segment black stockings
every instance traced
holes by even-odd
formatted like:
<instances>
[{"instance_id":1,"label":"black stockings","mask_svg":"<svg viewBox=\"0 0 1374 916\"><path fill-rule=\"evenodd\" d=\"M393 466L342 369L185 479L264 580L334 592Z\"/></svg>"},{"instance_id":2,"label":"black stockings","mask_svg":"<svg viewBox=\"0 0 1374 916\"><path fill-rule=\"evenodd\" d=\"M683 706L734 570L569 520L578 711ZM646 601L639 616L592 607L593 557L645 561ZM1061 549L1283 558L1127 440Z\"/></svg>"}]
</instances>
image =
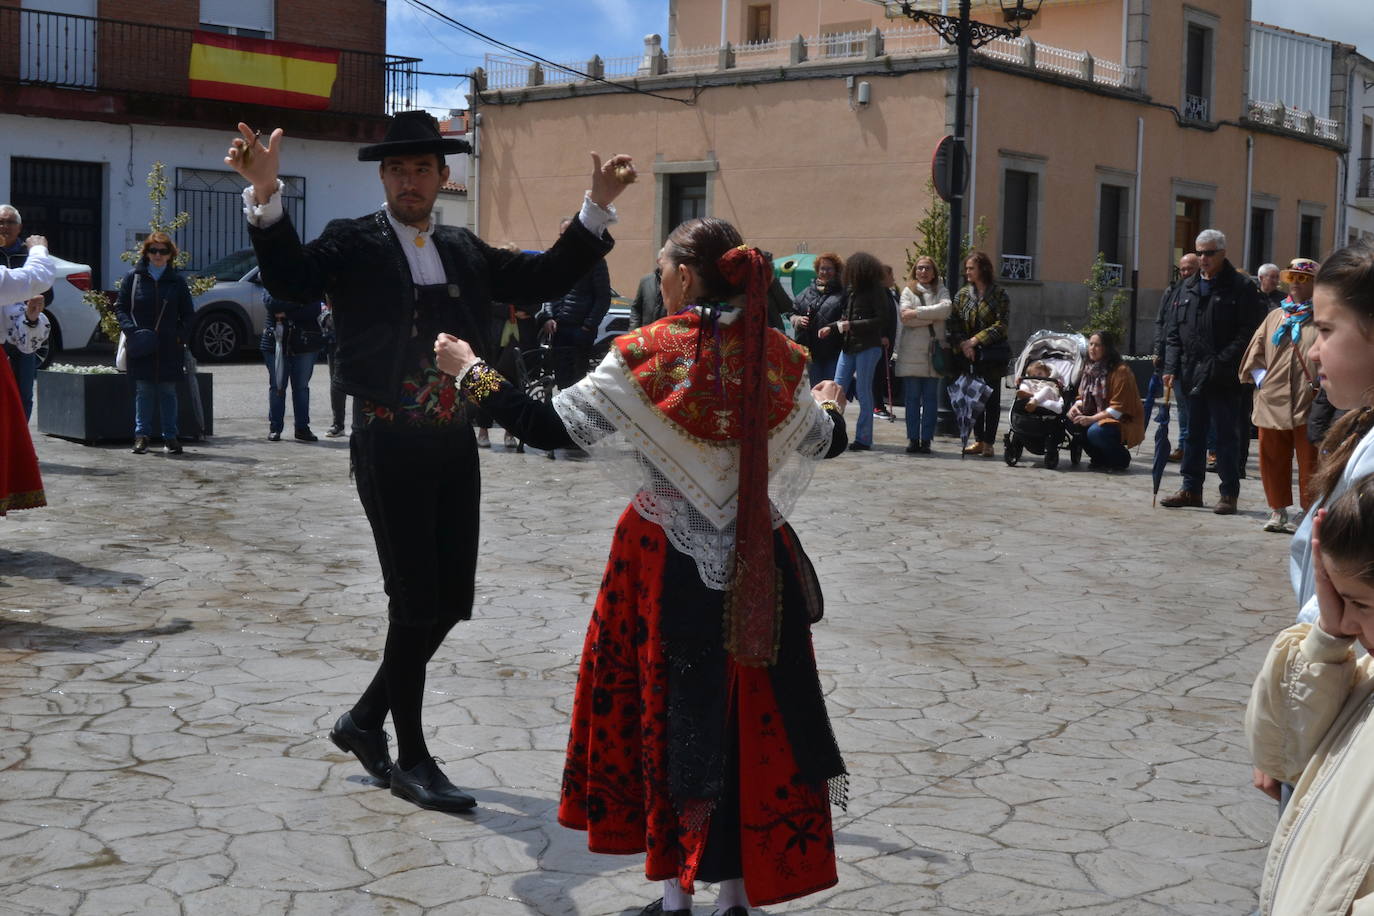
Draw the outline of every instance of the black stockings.
<instances>
[{"instance_id":1,"label":"black stockings","mask_svg":"<svg viewBox=\"0 0 1374 916\"><path fill-rule=\"evenodd\" d=\"M392 623L388 630L382 663L372 681L352 709L352 717L358 727L368 730L381 728L390 710L397 741L397 766L406 771L430 756L422 731L421 716L427 665L437 651L453 624L439 623L424 627L407 627Z\"/></svg>"}]
</instances>

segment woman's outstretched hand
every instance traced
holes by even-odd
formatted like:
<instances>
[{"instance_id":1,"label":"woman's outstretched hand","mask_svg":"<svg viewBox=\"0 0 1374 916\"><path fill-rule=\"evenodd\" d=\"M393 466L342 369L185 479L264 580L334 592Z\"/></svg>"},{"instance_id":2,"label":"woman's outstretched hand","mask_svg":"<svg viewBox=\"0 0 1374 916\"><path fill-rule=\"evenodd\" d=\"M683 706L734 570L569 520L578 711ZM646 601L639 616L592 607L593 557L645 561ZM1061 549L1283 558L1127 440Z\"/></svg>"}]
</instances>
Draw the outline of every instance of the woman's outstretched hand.
<instances>
[{"instance_id":1,"label":"woman's outstretched hand","mask_svg":"<svg viewBox=\"0 0 1374 916\"><path fill-rule=\"evenodd\" d=\"M825 380L812 387L813 398L819 403L831 400L835 401L840 411L843 412L846 401L843 389L834 380Z\"/></svg>"},{"instance_id":2,"label":"woman's outstretched hand","mask_svg":"<svg viewBox=\"0 0 1374 916\"><path fill-rule=\"evenodd\" d=\"M479 360L467 342L447 333L440 333L435 341L434 348L437 367L445 373L456 376L460 375Z\"/></svg>"}]
</instances>

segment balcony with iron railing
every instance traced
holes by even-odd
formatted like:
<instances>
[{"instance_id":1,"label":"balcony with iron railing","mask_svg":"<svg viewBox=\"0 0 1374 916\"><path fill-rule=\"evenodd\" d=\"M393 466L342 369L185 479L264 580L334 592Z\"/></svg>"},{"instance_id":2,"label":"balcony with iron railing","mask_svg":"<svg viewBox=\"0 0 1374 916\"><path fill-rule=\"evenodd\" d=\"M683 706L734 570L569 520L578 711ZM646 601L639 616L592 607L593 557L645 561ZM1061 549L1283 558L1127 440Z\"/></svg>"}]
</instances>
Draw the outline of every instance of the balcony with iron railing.
<instances>
[{"instance_id":1,"label":"balcony with iron railing","mask_svg":"<svg viewBox=\"0 0 1374 916\"><path fill-rule=\"evenodd\" d=\"M1356 197L1363 199L1374 198L1374 158L1361 158L1356 160L1357 166Z\"/></svg>"},{"instance_id":2,"label":"balcony with iron railing","mask_svg":"<svg viewBox=\"0 0 1374 916\"><path fill-rule=\"evenodd\" d=\"M189 66L195 30L49 12L0 6L0 83L186 99L189 95ZM340 49L338 67L327 111L336 114L379 116L414 106L419 59Z\"/></svg>"},{"instance_id":3,"label":"balcony with iron railing","mask_svg":"<svg viewBox=\"0 0 1374 916\"><path fill-rule=\"evenodd\" d=\"M1204 96L1187 94L1184 101L1183 116L1185 120L1206 122L1210 120L1210 100Z\"/></svg>"},{"instance_id":4,"label":"balcony with iron railing","mask_svg":"<svg viewBox=\"0 0 1374 916\"><path fill-rule=\"evenodd\" d=\"M1003 253L1001 259L1000 277L1005 280L1020 281L1029 281L1034 280L1034 257L1029 255L1019 255Z\"/></svg>"}]
</instances>

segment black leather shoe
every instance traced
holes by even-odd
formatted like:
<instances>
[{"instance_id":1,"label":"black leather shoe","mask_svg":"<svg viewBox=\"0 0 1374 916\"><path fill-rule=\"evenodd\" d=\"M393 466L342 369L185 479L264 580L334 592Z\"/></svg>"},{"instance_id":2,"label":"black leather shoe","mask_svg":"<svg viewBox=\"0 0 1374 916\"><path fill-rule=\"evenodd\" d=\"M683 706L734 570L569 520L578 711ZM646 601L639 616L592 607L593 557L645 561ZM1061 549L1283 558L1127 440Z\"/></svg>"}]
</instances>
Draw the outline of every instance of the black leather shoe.
<instances>
[{"instance_id":1,"label":"black leather shoe","mask_svg":"<svg viewBox=\"0 0 1374 916\"><path fill-rule=\"evenodd\" d=\"M662 897L656 901L644 907L640 912L640 916L691 916L691 908L670 910L664 909Z\"/></svg>"},{"instance_id":2,"label":"black leather shoe","mask_svg":"<svg viewBox=\"0 0 1374 916\"><path fill-rule=\"evenodd\" d=\"M351 718L351 712L345 712L336 722L330 733L330 739L338 748L355 756L371 776L385 787L390 785L394 766L387 747L387 735L382 729L366 730L357 726Z\"/></svg>"},{"instance_id":3,"label":"black leather shoe","mask_svg":"<svg viewBox=\"0 0 1374 916\"><path fill-rule=\"evenodd\" d=\"M318 441L318 436L311 431L308 427L297 428L294 434L294 438L299 441L310 442Z\"/></svg>"},{"instance_id":4,"label":"black leather shoe","mask_svg":"<svg viewBox=\"0 0 1374 916\"><path fill-rule=\"evenodd\" d=\"M183 448L177 439L164 439L164 453L168 455L179 455L183 453Z\"/></svg>"},{"instance_id":5,"label":"black leather shoe","mask_svg":"<svg viewBox=\"0 0 1374 916\"><path fill-rule=\"evenodd\" d=\"M872 449L871 445L862 443L857 441L851 441L848 446L848 450L853 451L868 451Z\"/></svg>"},{"instance_id":6,"label":"black leather shoe","mask_svg":"<svg viewBox=\"0 0 1374 916\"><path fill-rule=\"evenodd\" d=\"M132 453L135 454L146 454L148 450L148 438L143 436L135 437Z\"/></svg>"},{"instance_id":7,"label":"black leather shoe","mask_svg":"<svg viewBox=\"0 0 1374 916\"><path fill-rule=\"evenodd\" d=\"M280 441L281 437L281 432L277 431L270 431L268 437L268 441Z\"/></svg>"},{"instance_id":8,"label":"black leather shoe","mask_svg":"<svg viewBox=\"0 0 1374 916\"><path fill-rule=\"evenodd\" d=\"M475 807L476 802L474 798L456 787L439 768L433 757L407 770L396 767L392 768L390 786L392 795L411 802L424 809L454 813L467 811Z\"/></svg>"}]
</instances>

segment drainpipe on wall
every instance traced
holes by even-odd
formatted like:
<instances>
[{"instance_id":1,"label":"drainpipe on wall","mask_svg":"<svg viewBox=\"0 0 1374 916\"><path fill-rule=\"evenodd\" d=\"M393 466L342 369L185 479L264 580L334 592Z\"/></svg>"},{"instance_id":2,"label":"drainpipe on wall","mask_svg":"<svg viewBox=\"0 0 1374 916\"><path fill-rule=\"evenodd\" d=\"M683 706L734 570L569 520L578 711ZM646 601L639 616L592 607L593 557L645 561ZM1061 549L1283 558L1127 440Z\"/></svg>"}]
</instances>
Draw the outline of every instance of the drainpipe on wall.
<instances>
[{"instance_id":1,"label":"drainpipe on wall","mask_svg":"<svg viewBox=\"0 0 1374 916\"><path fill-rule=\"evenodd\" d=\"M1245 227L1242 270L1250 263L1252 242L1250 213L1253 187L1254 136L1247 136L1247 158L1245 199L1242 214Z\"/></svg>"},{"instance_id":2,"label":"drainpipe on wall","mask_svg":"<svg viewBox=\"0 0 1374 916\"><path fill-rule=\"evenodd\" d=\"M727 42L727 15L729 0L722 0L721 7L720 47L724 47Z\"/></svg>"},{"instance_id":3,"label":"drainpipe on wall","mask_svg":"<svg viewBox=\"0 0 1374 916\"><path fill-rule=\"evenodd\" d=\"M1122 31L1121 54L1120 62L1122 66L1124 75L1126 71L1127 63L1128 41L1130 14L1129 10L1130 0L1122 0Z\"/></svg>"},{"instance_id":4,"label":"drainpipe on wall","mask_svg":"<svg viewBox=\"0 0 1374 916\"><path fill-rule=\"evenodd\" d=\"M1133 354L1137 354L1137 328L1139 297L1139 274L1143 151L1144 117L1138 117L1137 130L1137 142L1133 214L1133 242L1130 301L1129 306L1128 351Z\"/></svg>"},{"instance_id":5,"label":"drainpipe on wall","mask_svg":"<svg viewBox=\"0 0 1374 916\"><path fill-rule=\"evenodd\" d=\"M472 90L471 102L472 134L471 150L469 154L469 171L468 180L469 214L472 232L480 237L479 207L480 203L480 173L481 119L479 109L480 93L475 80L469 77Z\"/></svg>"},{"instance_id":6,"label":"drainpipe on wall","mask_svg":"<svg viewBox=\"0 0 1374 916\"><path fill-rule=\"evenodd\" d=\"M968 205L968 216L969 224L968 233L970 240L974 239L977 222L976 205L976 186L978 143L979 105L980 88L974 88L973 92L971 130Z\"/></svg>"}]
</instances>

